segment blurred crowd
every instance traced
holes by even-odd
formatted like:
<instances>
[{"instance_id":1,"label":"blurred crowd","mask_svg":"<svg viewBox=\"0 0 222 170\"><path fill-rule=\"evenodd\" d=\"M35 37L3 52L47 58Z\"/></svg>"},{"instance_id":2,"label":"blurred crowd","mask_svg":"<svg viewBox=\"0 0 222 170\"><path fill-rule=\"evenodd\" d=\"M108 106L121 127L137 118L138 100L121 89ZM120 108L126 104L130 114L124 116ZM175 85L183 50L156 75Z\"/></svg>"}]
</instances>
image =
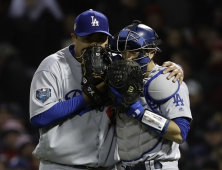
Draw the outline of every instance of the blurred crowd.
<instances>
[{"instance_id":1,"label":"blurred crowd","mask_svg":"<svg viewBox=\"0 0 222 170\"><path fill-rule=\"evenodd\" d=\"M139 20L151 27L155 30L163 42L159 47L164 51L156 55L155 62L160 65L165 61L172 61L179 64L183 67L185 74L184 80L188 87L190 95L190 102L193 119L187 141L180 146L181 156L179 163L180 170L222 170L222 53L222 2L218 0L115 0L11 0L0 0L0 87L0 170L38 170L39 160L33 157L32 153L39 139L38 129L31 124L29 118L29 95L31 79L40 62L47 56L72 43L70 35L73 30L73 24L77 15L85 10L92 9L102 12L107 16L110 24L110 31L112 36L124 27L132 23L133 20Z\"/></svg>"}]
</instances>

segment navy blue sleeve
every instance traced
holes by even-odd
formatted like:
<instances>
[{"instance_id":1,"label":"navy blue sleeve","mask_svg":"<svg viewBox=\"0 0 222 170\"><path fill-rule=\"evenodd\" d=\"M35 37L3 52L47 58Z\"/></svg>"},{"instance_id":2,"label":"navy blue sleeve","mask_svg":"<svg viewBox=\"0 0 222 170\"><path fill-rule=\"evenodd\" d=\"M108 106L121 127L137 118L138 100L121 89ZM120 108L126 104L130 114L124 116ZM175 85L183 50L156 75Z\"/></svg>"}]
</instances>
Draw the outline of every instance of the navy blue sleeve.
<instances>
[{"instance_id":1,"label":"navy blue sleeve","mask_svg":"<svg viewBox=\"0 0 222 170\"><path fill-rule=\"evenodd\" d=\"M85 107L86 109L87 104L85 100L82 95L80 95L78 96L62 102L60 102L56 104L52 107L44 112L31 118L31 121L33 125L39 128L50 125L58 123L63 120L64 120L70 116L70 115L74 115L80 113Z\"/></svg>"},{"instance_id":2,"label":"navy blue sleeve","mask_svg":"<svg viewBox=\"0 0 222 170\"><path fill-rule=\"evenodd\" d=\"M181 135L184 143L184 140L185 142L188 133L190 129L190 119L183 117L178 118L172 119L178 126L179 127L181 131Z\"/></svg>"}]
</instances>

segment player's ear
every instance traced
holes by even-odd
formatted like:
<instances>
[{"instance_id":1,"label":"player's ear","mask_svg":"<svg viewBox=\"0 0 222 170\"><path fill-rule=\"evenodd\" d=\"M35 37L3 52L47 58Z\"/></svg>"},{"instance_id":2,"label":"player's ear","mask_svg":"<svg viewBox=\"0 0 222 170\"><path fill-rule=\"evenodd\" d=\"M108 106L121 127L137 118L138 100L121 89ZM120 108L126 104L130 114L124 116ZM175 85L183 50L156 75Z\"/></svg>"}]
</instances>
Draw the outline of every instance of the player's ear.
<instances>
[{"instance_id":1,"label":"player's ear","mask_svg":"<svg viewBox=\"0 0 222 170\"><path fill-rule=\"evenodd\" d=\"M157 50L156 48L154 53L156 54Z\"/></svg>"},{"instance_id":2,"label":"player's ear","mask_svg":"<svg viewBox=\"0 0 222 170\"><path fill-rule=\"evenodd\" d=\"M155 55L157 51L157 49L153 49L149 51L151 53Z\"/></svg>"},{"instance_id":3,"label":"player's ear","mask_svg":"<svg viewBox=\"0 0 222 170\"><path fill-rule=\"evenodd\" d=\"M74 43L75 44L77 37L77 35L72 33L71 32L71 36Z\"/></svg>"}]
</instances>

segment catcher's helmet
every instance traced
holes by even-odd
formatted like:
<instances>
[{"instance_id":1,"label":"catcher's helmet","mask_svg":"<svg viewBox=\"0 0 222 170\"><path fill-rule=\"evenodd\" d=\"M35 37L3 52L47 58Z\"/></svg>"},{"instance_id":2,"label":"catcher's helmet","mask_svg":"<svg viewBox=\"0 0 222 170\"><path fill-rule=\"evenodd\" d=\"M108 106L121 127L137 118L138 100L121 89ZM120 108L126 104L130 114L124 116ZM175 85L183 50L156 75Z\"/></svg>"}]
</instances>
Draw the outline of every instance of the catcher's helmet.
<instances>
[{"instance_id":1,"label":"catcher's helmet","mask_svg":"<svg viewBox=\"0 0 222 170\"><path fill-rule=\"evenodd\" d=\"M143 24L142 25L140 21L135 20L132 24L124 28L118 33L114 36L112 38L110 41L110 43L111 51L116 52L120 52L133 51L141 49L157 49L157 51L162 51L156 46L162 43L155 31L151 28Z\"/></svg>"},{"instance_id":2,"label":"catcher's helmet","mask_svg":"<svg viewBox=\"0 0 222 170\"><path fill-rule=\"evenodd\" d=\"M143 24L142 25L140 21L135 20L132 24L124 28L118 33L110 39L110 50L113 52L118 53L132 51L140 50L157 49L157 51L161 52L161 49L158 48L157 45L161 44L162 41L159 38L156 32L151 28ZM141 66L144 73L145 73L147 69L147 65L150 61L150 60L146 53L140 53L136 59L133 59Z\"/></svg>"}]
</instances>

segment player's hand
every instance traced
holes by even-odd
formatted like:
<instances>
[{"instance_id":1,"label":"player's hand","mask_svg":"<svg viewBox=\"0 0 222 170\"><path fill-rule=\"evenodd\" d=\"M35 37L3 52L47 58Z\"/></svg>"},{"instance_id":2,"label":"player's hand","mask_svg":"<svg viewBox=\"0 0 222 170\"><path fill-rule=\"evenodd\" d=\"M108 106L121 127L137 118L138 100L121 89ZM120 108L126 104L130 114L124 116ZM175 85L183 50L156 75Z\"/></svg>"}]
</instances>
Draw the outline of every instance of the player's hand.
<instances>
[{"instance_id":1,"label":"player's hand","mask_svg":"<svg viewBox=\"0 0 222 170\"><path fill-rule=\"evenodd\" d=\"M142 105L140 100L137 100L135 103L128 107L126 111L126 115L131 116L132 116L138 120L140 121L142 116L144 112L144 109ZM116 99L116 103L119 104L122 100L122 95L113 87L110 88L113 94L115 95Z\"/></svg>"},{"instance_id":2,"label":"player's hand","mask_svg":"<svg viewBox=\"0 0 222 170\"><path fill-rule=\"evenodd\" d=\"M138 100L138 101L131 105L127 110L126 115L131 116L132 116L136 119L140 121L141 121L142 115L143 117L144 109L142 105L140 100Z\"/></svg>"},{"instance_id":3,"label":"player's hand","mask_svg":"<svg viewBox=\"0 0 222 170\"><path fill-rule=\"evenodd\" d=\"M181 85L182 84L184 77L184 73L182 68L180 67L182 66L180 66L175 63L168 61L166 62L164 62L162 66L165 67L166 67L168 68L164 70L163 74L168 73L166 72L171 72L169 76L166 78L171 79L174 75L175 77L175 79L174 77L173 82L176 82L178 79Z\"/></svg>"},{"instance_id":4,"label":"player's hand","mask_svg":"<svg viewBox=\"0 0 222 170\"><path fill-rule=\"evenodd\" d=\"M91 101L89 97L83 92L82 91L82 95L84 99L86 102L86 103L90 103Z\"/></svg>"},{"instance_id":5,"label":"player's hand","mask_svg":"<svg viewBox=\"0 0 222 170\"><path fill-rule=\"evenodd\" d=\"M99 95L99 96L101 99L102 100L106 94L105 94L107 91L107 85L103 82L99 83L98 85L94 86L95 87L93 89L96 94ZM82 94L84 98L87 103L96 102L97 102L99 101L95 101L93 98L94 93L87 92L86 88L87 90L89 86L88 87L87 84L85 86L87 87L82 87L86 89L84 90L83 88ZM92 86L90 86L90 87L94 87ZM92 94L92 95L91 97L90 95Z\"/></svg>"},{"instance_id":6,"label":"player's hand","mask_svg":"<svg viewBox=\"0 0 222 170\"><path fill-rule=\"evenodd\" d=\"M97 89L102 93L106 93L108 86L103 82L102 82L97 85L96 86Z\"/></svg>"}]
</instances>

